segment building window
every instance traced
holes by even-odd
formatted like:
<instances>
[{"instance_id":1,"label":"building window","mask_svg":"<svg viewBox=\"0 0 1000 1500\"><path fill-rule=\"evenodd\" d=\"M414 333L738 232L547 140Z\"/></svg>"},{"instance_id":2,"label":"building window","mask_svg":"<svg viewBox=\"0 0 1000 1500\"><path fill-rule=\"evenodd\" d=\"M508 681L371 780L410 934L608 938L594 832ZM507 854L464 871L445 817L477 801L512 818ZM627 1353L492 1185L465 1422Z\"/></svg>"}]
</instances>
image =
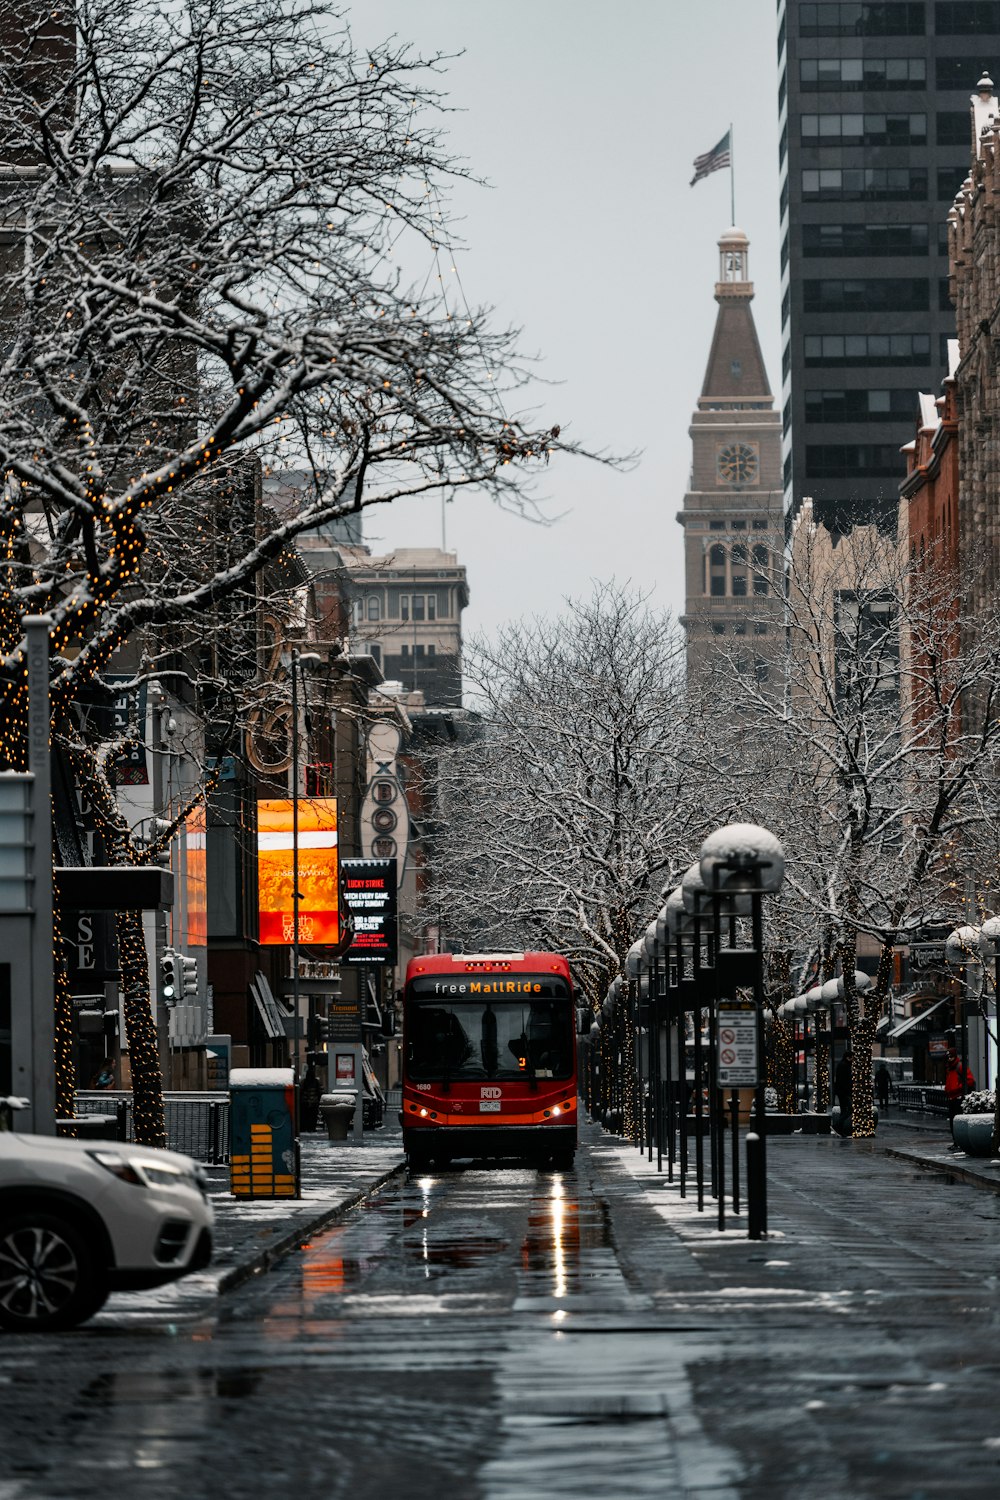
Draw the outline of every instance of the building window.
<instances>
[{"instance_id":1,"label":"building window","mask_svg":"<svg viewBox=\"0 0 1000 1500\"><path fill-rule=\"evenodd\" d=\"M746 624L743 620L734 624L733 631L734 635L741 637L746 636L747 630Z\"/></svg>"},{"instance_id":2,"label":"building window","mask_svg":"<svg viewBox=\"0 0 1000 1500\"><path fill-rule=\"evenodd\" d=\"M855 478L860 474L870 477L902 478L905 465L897 444L826 444L822 445L807 445L805 451L806 479L821 478Z\"/></svg>"},{"instance_id":3,"label":"building window","mask_svg":"<svg viewBox=\"0 0 1000 1500\"><path fill-rule=\"evenodd\" d=\"M762 531L767 529L767 519L762 517L752 519L752 529Z\"/></svg>"},{"instance_id":4,"label":"building window","mask_svg":"<svg viewBox=\"0 0 1000 1500\"><path fill-rule=\"evenodd\" d=\"M916 416L916 403L914 394L908 387L892 389L833 390L810 390L805 393L805 417L807 422L861 422L899 420Z\"/></svg>"},{"instance_id":5,"label":"building window","mask_svg":"<svg viewBox=\"0 0 1000 1500\"><path fill-rule=\"evenodd\" d=\"M887 168L859 168L831 168L803 170L801 176L802 198L807 201L824 200L835 201L909 201L913 199L927 199L928 179L926 168L897 167Z\"/></svg>"},{"instance_id":6,"label":"building window","mask_svg":"<svg viewBox=\"0 0 1000 1500\"><path fill-rule=\"evenodd\" d=\"M803 3L798 6L799 34L803 38L911 35L924 36L926 23L925 4L920 0L874 0L870 3L859 3L855 0L839 0L839 3ZM980 6L967 0L957 0L948 10L975 10ZM993 9L991 4L982 9Z\"/></svg>"},{"instance_id":7,"label":"building window","mask_svg":"<svg viewBox=\"0 0 1000 1500\"><path fill-rule=\"evenodd\" d=\"M725 628L723 624L719 623L713 623L712 628L713 634L720 636L724 635Z\"/></svg>"},{"instance_id":8,"label":"building window","mask_svg":"<svg viewBox=\"0 0 1000 1500\"><path fill-rule=\"evenodd\" d=\"M747 576L745 571L747 562L747 547L743 544L736 544L732 550L732 593L734 597L745 597L747 593Z\"/></svg>"},{"instance_id":9,"label":"building window","mask_svg":"<svg viewBox=\"0 0 1000 1500\"><path fill-rule=\"evenodd\" d=\"M1000 4L995 0L937 0L935 7L935 31L937 35L986 35L1000 31Z\"/></svg>"},{"instance_id":10,"label":"building window","mask_svg":"<svg viewBox=\"0 0 1000 1500\"><path fill-rule=\"evenodd\" d=\"M802 249L804 257L847 256L879 257L890 256L925 256L929 248L929 228L926 223L886 224L853 223L849 224L803 224L802 229Z\"/></svg>"},{"instance_id":11,"label":"building window","mask_svg":"<svg viewBox=\"0 0 1000 1500\"><path fill-rule=\"evenodd\" d=\"M377 665L381 666L381 647L377 644L370 644L368 647L368 653Z\"/></svg>"},{"instance_id":12,"label":"building window","mask_svg":"<svg viewBox=\"0 0 1000 1500\"><path fill-rule=\"evenodd\" d=\"M409 657L409 646L406 642L401 645L401 655L404 659Z\"/></svg>"},{"instance_id":13,"label":"building window","mask_svg":"<svg viewBox=\"0 0 1000 1500\"><path fill-rule=\"evenodd\" d=\"M714 519L710 521L709 526L710 530L717 531L721 531L725 530L726 524L724 520L716 520Z\"/></svg>"},{"instance_id":14,"label":"building window","mask_svg":"<svg viewBox=\"0 0 1000 1500\"><path fill-rule=\"evenodd\" d=\"M754 634L758 636L763 636L768 634L768 627L765 623L759 622L754 623Z\"/></svg>"},{"instance_id":15,"label":"building window","mask_svg":"<svg viewBox=\"0 0 1000 1500\"><path fill-rule=\"evenodd\" d=\"M367 619L370 621L379 621L381 612L379 595L369 595L367 599Z\"/></svg>"},{"instance_id":16,"label":"building window","mask_svg":"<svg viewBox=\"0 0 1000 1500\"><path fill-rule=\"evenodd\" d=\"M807 366L854 365L925 365L930 363L931 353L930 334L807 335L804 339L804 361Z\"/></svg>"},{"instance_id":17,"label":"building window","mask_svg":"<svg viewBox=\"0 0 1000 1500\"><path fill-rule=\"evenodd\" d=\"M984 60L980 53L975 55L942 57L937 58L935 64L935 82L938 90L954 89L963 91L966 97L962 102L962 107L955 112L965 122L965 133L962 143L968 143L971 135L967 97L972 91L982 71Z\"/></svg>"},{"instance_id":18,"label":"building window","mask_svg":"<svg viewBox=\"0 0 1000 1500\"><path fill-rule=\"evenodd\" d=\"M731 522L731 526L734 531L746 530L746 523L745 519L733 519Z\"/></svg>"},{"instance_id":19,"label":"building window","mask_svg":"<svg viewBox=\"0 0 1000 1500\"><path fill-rule=\"evenodd\" d=\"M417 643L414 648L414 652L417 659L423 659L425 655L425 646L421 643Z\"/></svg>"},{"instance_id":20,"label":"building window","mask_svg":"<svg viewBox=\"0 0 1000 1500\"><path fill-rule=\"evenodd\" d=\"M434 644L429 644L426 649L428 658L433 658L436 654L436 648Z\"/></svg>"},{"instance_id":21,"label":"building window","mask_svg":"<svg viewBox=\"0 0 1000 1500\"><path fill-rule=\"evenodd\" d=\"M940 169L937 176L937 200L942 203L951 204L959 191L965 178L968 174L968 161L964 164Z\"/></svg>"},{"instance_id":22,"label":"building window","mask_svg":"<svg viewBox=\"0 0 1000 1500\"><path fill-rule=\"evenodd\" d=\"M401 620L408 621L410 617L410 600L408 595L402 595L400 599L400 606Z\"/></svg>"},{"instance_id":23,"label":"building window","mask_svg":"<svg viewBox=\"0 0 1000 1500\"><path fill-rule=\"evenodd\" d=\"M937 145L971 146L971 129L969 116L967 111L948 110L937 112L936 129Z\"/></svg>"},{"instance_id":24,"label":"building window","mask_svg":"<svg viewBox=\"0 0 1000 1500\"><path fill-rule=\"evenodd\" d=\"M832 279L806 280L803 284L803 300L806 311L881 312L925 311L929 309L929 284L927 278L866 278L848 279Z\"/></svg>"},{"instance_id":25,"label":"building window","mask_svg":"<svg viewBox=\"0 0 1000 1500\"><path fill-rule=\"evenodd\" d=\"M802 91L829 91L844 92L868 90L918 90L926 88L926 61L922 58L867 58L800 59L800 83Z\"/></svg>"},{"instance_id":26,"label":"building window","mask_svg":"<svg viewBox=\"0 0 1000 1500\"><path fill-rule=\"evenodd\" d=\"M925 145L927 137L927 118L925 113L859 113L842 113L802 114L800 127L802 144L810 146L821 145L862 146L868 147Z\"/></svg>"},{"instance_id":27,"label":"building window","mask_svg":"<svg viewBox=\"0 0 1000 1500\"><path fill-rule=\"evenodd\" d=\"M754 567L754 594L766 594L768 590L768 549L759 541L753 551Z\"/></svg>"},{"instance_id":28,"label":"building window","mask_svg":"<svg viewBox=\"0 0 1000 1500\"><path fill-rule=\"evenodd\" d=\"M430 622L436 620L437 608L437 600L434 594L427 595L427 617Z\"/></svg>"},{"instance_id":29,"label":"building window","mask_svg":"<svg viewBox=\"0 0 1000 1500\"><path fill-rule=\"evenodd\" d=\"M725 597L725 565L726 561L725 550L722 546L717 544L709 549L709 590L712 597Z\"/></svg>"},{"instance_id":30,"label":"building window","mask_svg":"<svg viewBox=\"0 0 1000 1500\"><path fill-rule=\"evenodd\" d=\"M412 617L414 621L423 621L425 617L425 601L423 595L414 595L412 599Z\"/></svg>"}]
</instances>

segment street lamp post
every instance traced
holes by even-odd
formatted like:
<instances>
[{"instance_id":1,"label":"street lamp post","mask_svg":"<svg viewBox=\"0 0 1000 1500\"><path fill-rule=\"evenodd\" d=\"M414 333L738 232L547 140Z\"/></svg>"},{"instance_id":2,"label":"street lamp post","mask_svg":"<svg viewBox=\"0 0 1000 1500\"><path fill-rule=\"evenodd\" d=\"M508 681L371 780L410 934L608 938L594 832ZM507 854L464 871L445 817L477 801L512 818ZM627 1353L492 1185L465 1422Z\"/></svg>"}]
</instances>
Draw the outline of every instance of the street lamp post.
<instances>
[{"instance_id":1,"label":"street lamp post","mask_svg":"<svg viewBox=\"0 0 1000 1500\"><path fill-rule=\"evenodd\" d=\"M294 646L291 651L292 784L293 888L293 1077L298 1074L301 1031L299 984L299 945L300 941L299 918L299 825L298 812L299 790L299 718L298 689L299 673L303 664L321 662L322 658L316 653L302 653Z\"/></svg>"},{"instance_id":2,"label":"street lamp post","mask_svg":"<svg viewBox=\"0 0 1000 1500\"><path fill-rule=\"evenodd\" d=\"M757 1062L755 1110L756 1131L747 1133L747 1159L748 1237L756 1240L767 1233L766 1146L766 1114L764 1048L763 895L778 892L784 877L784 854L779 840L769 831L756 825L734 824L715 831L703 843L700 858L701 879L712 894L715 930L719 930L723 903L742 896L751 897L751 950L730 949L727 958L733 987L752 987L756 1018Z\"/></svg>"},{"instance_id":3,"label":"street lamp post","mask_svg":"<svg viewBox=\"0 0 1000 1500\"><path fill-rule=\"evenodd\" d=\"M945 942L945 959L947 964L958 973L960 988L958 1003L961 1009L961 1097L965 1095L968 1064L968 1041L967 1006L969 987L965 971L970 964L979 964L982 969L981 929L974 925L964 925L952 931Z\"/></svg>"}]
</instances>

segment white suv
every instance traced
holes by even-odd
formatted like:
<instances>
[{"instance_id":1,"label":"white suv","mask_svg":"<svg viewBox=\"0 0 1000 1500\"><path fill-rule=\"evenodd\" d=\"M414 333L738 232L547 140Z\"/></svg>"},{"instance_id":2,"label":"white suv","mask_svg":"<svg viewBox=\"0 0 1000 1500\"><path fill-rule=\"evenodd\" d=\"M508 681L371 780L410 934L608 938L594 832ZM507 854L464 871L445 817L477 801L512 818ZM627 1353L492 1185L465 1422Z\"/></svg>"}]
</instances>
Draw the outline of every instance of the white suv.
<instances>
[{"instance_id":1,"label":"white suv","mask_svg":"<svg viewBox=\"0 0 1000 1500\"><path fill-rule=\"evenodd\" d=\"M0 1131L0 1326L20 1332L72 1328L97 1312L112 1290L141 1289L164 1283L206 1266L211 1258L213 1213L200 1167L190 1158L171 1152L111 1142L89 1142Z\"/></svg>"}]
</instances>

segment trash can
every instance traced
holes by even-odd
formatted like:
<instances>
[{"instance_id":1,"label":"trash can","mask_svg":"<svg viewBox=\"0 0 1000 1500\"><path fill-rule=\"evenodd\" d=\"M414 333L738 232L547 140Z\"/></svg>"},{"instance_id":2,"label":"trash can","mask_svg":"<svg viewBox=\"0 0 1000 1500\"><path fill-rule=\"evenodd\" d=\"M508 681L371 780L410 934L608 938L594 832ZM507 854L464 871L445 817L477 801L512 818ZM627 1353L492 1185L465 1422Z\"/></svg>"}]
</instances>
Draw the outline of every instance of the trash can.
<instances>
[{"instance_id":1,"label":"trash can","mask_svg":"<svg viewBox=\"0 0 1000 1500\"><path fill-rule=\"evenodd\" d=\"M297 1134L297 1092L292 1068L265 1069L234 1069L230 1071L230 1170L231 1190L234 1196L253 1198L300 1197L299 1152Z\"/></svg>"},{"instance_id":2,"label":"trash can","mask_svg":"<svg viewBox=\"0 0 1000 1500\"><path fill-rule=\"evenodd\" d=\"M319 1113L328 1131L328 1138L331 1142L346 1141L353 1122L354 1113L357 1106L357 1093L353 1090L341 1090L334 1093L324 1094L319 1103Z\"/></svg>"}]
</instances>

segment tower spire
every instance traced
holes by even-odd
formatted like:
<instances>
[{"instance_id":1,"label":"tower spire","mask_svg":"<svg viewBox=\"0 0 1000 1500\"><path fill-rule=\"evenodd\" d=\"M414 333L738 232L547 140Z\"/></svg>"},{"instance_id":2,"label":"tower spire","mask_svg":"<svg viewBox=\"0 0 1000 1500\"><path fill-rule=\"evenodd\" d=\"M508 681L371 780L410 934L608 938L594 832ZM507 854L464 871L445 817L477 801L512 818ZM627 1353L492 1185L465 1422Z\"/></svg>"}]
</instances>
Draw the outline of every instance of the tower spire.
<instances>
[{"instance_id":1,"label":"tower spire","mask_svg":"<svg viewBox=\"0 0 1000 1500\"><path fill-rule=\"evenodd\" d=\"M749 278L749 239L741 229L732 226L719 239L719 278L715 285L715 296L719 309L699 405L701 409L715 409L753 402L755 406L769 408L773 402L750 305L754 295L754 284Z\"/></svg>"}]
</instances>

